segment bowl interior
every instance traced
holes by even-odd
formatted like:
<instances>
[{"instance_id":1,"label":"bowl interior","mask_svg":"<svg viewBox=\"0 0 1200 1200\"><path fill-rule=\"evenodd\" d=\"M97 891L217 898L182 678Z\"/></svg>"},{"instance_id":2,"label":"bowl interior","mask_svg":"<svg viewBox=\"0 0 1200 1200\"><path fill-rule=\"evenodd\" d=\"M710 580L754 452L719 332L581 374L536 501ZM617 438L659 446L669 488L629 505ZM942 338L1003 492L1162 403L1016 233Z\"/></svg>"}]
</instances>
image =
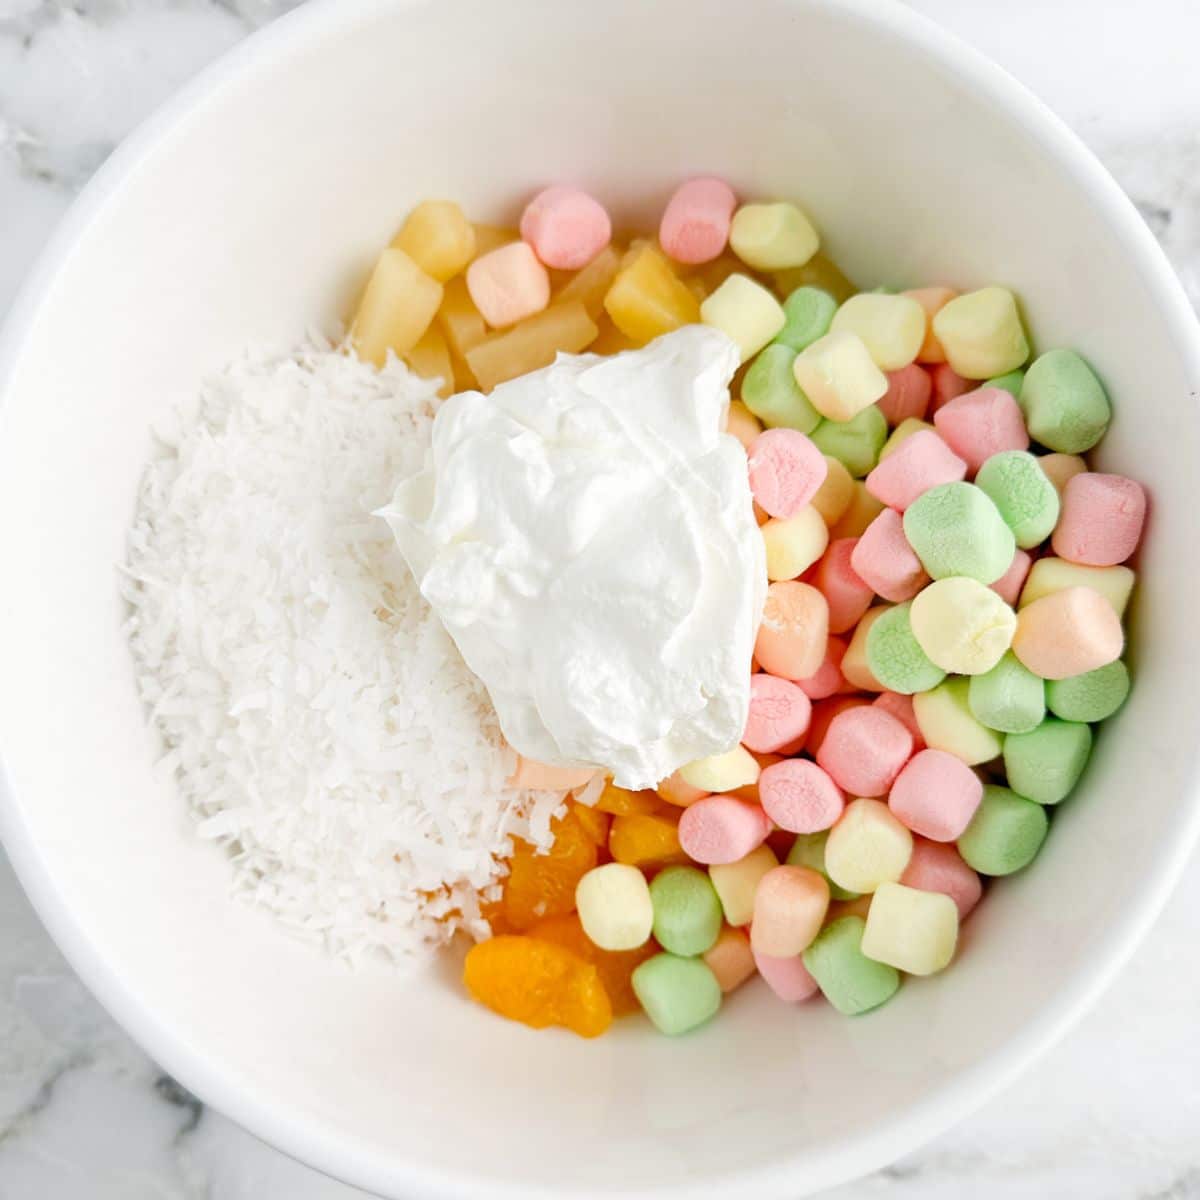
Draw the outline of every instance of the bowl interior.
<instances>
[{"instance_id":1,"label":"bowl interior","mask_svg":"<svg viewBox=\"0 0 1200 1200\"><path fill-rule=\"evenodd\" d=\"M1180 464L1197 461L1196 358L1180 301L1146 232L1093 165L1010 82L900 9L832 0L612 0L597 9L538 0L317 4L243 49L112 163L59 242L52 266L15 328L0 447L0 526L6 571L0 625L0 733L10 785L3 822L11 853L49 924L102 999L170 1070L261 1135L341 1176L391 1194L629 1191L631 1184L714 1191L752 1173L793 1196L870 1167L953 1118L1047 1038L1116 964L1186 850L1194 820L1195 725L1189 689L1198 667L1195 504ZM1118 415L1101 460L1150 484L1154 508L1137 609L1133 699L1102 736L1085 782L1060 814L1036 868L997 887L966 928L960 962L939 980L907 983L896 1002L872 1017L846 1021L821 1004L793 1011L750 987L708 1029L682 1040L664 1040L636 1021L596 1043L501 1023L463 998L450 963L408 980L378 969L354 974L280 935L269 919L227 899L226 862L194 837L180 801L152 769L155 750L135 694L115 573L156 417L249 343L287 343L338 320L404 212L423 196L454 197L480 219L511 220L531 188L565 178L596 190L625 227L649 227L674 182L695 171L723 174L746 196L797 198L825 234L827 248L863 286L1003 282L1020 293L1037 347L1077 346L1108 383Z\"/></svg>"}]
</instances>

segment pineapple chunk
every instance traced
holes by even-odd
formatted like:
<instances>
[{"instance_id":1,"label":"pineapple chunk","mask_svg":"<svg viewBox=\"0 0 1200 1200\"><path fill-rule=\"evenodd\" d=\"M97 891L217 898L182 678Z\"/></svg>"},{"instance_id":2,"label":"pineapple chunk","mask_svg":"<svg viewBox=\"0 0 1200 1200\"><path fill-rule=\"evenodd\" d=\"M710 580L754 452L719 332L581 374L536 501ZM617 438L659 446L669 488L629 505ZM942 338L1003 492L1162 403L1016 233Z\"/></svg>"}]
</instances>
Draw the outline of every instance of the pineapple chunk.
<instances>
[{"instance_id":1,"label":"pineapple chunk","mask_svg":"<svg viewBox=\"0 0 1200 1200\"><path fill-rule=\"evenodd\" d=\"M516 230L495 226L476 224L474 228L475 238L475 251L474 258L479 258L493 250L520 239L520 235Z\"/></svg>"},{"instance_id":2,"label":"pineapple chunk","mask_svg":"<svg viewBox=\"0 0 1200 1200\"><path fill-rule=\"evenodd\" d=\"M381 255L366 287L351 329L351 339L360 358L377 366L385 365L389 349L402 356L412 349L428 329L442 301L444 286L423 271L404 250L389 247Z\"/></svg>"},{"instance_id":3,"label":"pineapple chunk","mask_svg":"<svg viewBox=\"0 0 1200 1200\"><path fill-rule=\"evenodd\" d=\"M800 286L812 286L826 291L840 304L859 290L833 261L819 251L803 266L778 271L773 274L776 290L784 299Z\"/></svg>"},{"instance_id":4,"label":"pineapple chunk","mask_svg":"<svg viewBox=\"0 0 1200 1200\"><path fill-rule=\"evenodd\" d=\"M404 358L407 364L416 374L425 379L439 379L443 382L437 393L444 398L452 395L455 389L455 376L449 348L440 329L434 323Z\"/></svg>"},{"instance_id":5,"label":"pineapple chunk","mask_svg":"<svg viewBox=\"0 0 1200 1200\"><path fill-rule=\"evenodd\" d=\"M594 321L603 311L604 298L619 270L621 256L613 246L609 244L591 262L577 272L570 275L557 291L554 298L557 304L579 299Z\"/></svg>"},{"instance_id":6,"label":"pineapple chunk","mask_svg":"<svg viewBox=\"0 0 1200 1200\"><path fill-rule=\"evenodd\" d=\"M452 351L460 357L487 335L487 328L483 318L471 298L464 278L455 278L446 285L442 304L437 315L437 321Z\"/></svg>"},{"instance_id":7,"label":"pineapple chunk","mask_svg":"<svg viewBox=\"0 0 1200 1200\"><path fill-rule=\"evenodd\" d=\"M589 352L601 355L611 355L627 350L637 348L635 343L631 340L615 326L605 313L598 320L599 333L597 337L588 348Z\"/></svg>"},{"instance_id":8,"label":"pineapple chunk","mask_svg":"<svg viewBox=\"0 0 1200 1200\"><path fill-rule=\"evenodd\" d=\"M631 256L616 277L604 300L604 307L618 329L638 345L644 345L656 337L700 320L699 301L686 284L676 277L664 256L653 246L646 245Z\"/></svg>"},{"instance_id":9,"label":"pineapple chunk","mask_svg":"<svg viewBox=\"0 0 1200 1200\"><path fill-rule=\"evenodd\" d=\"M406 252L428 275L443 283L462 271L475 256L476 244L475 231L457 204L449 201L426 201L414 208L391 245Z\"/></svg>"},{"instance_id":10,"label":"pineapple chunk","mask_svg":"<svg viewBox=\"0 0 1200 1200\"><path fill-rule=\"evenodd\" d=\"M579 353L597 337L598 328L579 300L554 305L502 332L491 335L467 351L465 357L481 389L488 392L497 384L551 364L558 352Z\"/></svg>"}]
</instances>

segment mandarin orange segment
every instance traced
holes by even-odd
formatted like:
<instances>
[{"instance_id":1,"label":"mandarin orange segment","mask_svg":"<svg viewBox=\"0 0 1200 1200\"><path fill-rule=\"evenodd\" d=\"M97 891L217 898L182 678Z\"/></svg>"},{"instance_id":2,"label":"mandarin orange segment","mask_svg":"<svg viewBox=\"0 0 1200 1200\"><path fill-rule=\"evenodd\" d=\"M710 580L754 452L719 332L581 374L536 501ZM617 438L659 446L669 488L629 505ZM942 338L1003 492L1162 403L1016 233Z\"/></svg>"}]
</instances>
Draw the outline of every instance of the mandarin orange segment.
<instances>
[{"instance_id":1,"label":"mandarin orange segment","mask_svg":"<svg viewBox=\"0 0 1200 1200\"><path fill-rule=\"evenodd\" d=\"M662 806L661 799L654 790L632 791L618 786L609 781L594 806L601 811L617 816L623 816L633 814L650 814L658 811Z\"/></svg>"},{"instance_id":2,"label":"mandarin orange segment","mask_svg":"<svg viewBox=\"0 0 1200 1200\"><path fill-rule=\"evenodd\" d=\"M672 810L654 814L632 814L614 817L609 837L609 850L615 861L645 869L691 862L680 846L677 827L677 818Z\"/></svg>"},{"instance_id":3,"label":"mandarin orange segment","mask_svg":"<svg viewBox=\"0 0 1200 1200\"><path fill-rule=\"evenodd\" d=\"M642 947L626 951L606 951L593 944L584 932L578 915L573 913L547 919L537 924L530 932L531 936L563 946L596 967L609 998L615 1018L640 1011L640 1005L632 987L631 976L636 967L660 951L652 938Z\"/></svg>"},{"instance_id":4,"label":"mandarin orange segment","mask_svg":"<svg viewBox=\"0 0 1200 1200\"><path fill-rule=\"evenodd\" d=\"M477 944L467 953L462 980L474 999L500 1015L538 1029L553 1025L563 1026L583 1037L594 1037L605 1032L612 1020L612 1006L597 968L562 945L527 936L500 936Z\"/></svg>"},{"instance_id":5,"label":"mandarin orange segment","mask_svg":"<svg viewBox=\"0 0 1200 1200\"><path fill-rule=\"evenodd\" d=\"M569 807L572 813L594 842L599 846L606 846L608 838L611 818L608 812L585 804L574 803Z\"/></svg>"},{"instance_id":6,"label":"mandarin orange segment","mask_svg":"<svg viewBox=\"0 0 1200 1200\"><path fill-rule=\"evenodd\" d=\"M503 915L509 928L522 932L544 917L573 912L575 888L580 878L598 863L598 846L575 813L570 811L552 822L553 843L548 853L538 854L531 844L516 839L508 877L503 882Z\"/></svg>"}]
</instances>

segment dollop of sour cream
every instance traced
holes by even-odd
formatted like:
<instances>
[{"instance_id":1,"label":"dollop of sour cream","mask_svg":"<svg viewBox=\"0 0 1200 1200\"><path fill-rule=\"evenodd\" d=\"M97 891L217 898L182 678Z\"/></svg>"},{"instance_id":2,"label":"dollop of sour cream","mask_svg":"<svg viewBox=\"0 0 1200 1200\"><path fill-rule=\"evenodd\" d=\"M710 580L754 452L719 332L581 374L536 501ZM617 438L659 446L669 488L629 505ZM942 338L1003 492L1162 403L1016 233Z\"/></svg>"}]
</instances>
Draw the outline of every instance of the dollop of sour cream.
<instances>
[{"instance_id":1,"label":"dollop of sour cream","mask_svg":"<svg viewBox=\"0 0 1200 1200\"><path fill-rule=\"evenodd\" d=\"M424 595L491 696L505 737L521 755L549 764L601 766L623 787L647 788L694 759L727 750L740 739L748 713L751 654L767 588L763 543L754 518L744 449L723 428L738 351L726 334L697 324L663 336L644 348L607 357L561 355L553 365L497 386L490 395L462 392L444 402L434 421L431 450L423 471L401 482L385 515Z\"/></svg>"}]
</instances>

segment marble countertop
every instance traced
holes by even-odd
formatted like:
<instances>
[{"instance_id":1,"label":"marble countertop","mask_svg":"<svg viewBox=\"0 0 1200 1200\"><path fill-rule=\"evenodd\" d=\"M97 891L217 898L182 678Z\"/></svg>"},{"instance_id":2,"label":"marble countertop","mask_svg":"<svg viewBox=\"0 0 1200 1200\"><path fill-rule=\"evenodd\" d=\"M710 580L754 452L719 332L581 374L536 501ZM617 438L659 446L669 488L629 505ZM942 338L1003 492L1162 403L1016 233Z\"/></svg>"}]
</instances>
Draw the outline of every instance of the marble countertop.
<instances>
[{"instance_id":1,"label":"marble countertop","mask_svg":"<svg viewBox=\"0 0 1200 1200\"><path fill-rule=\"evenodd\" d=\"M1200 975L1200 861L1195 861L1159 924L1107 995L1069 1036L1014 1086L943 1138L876 1175L829 1194L837 1200L1030 1200L1085 1196L1092 1200L1187 1200L1200 1197L1200 1042L1196 1022ZM11 1200L350 1200L365 1194L322 1177L269 1148L201 1104L155 1066L117 1029L74 976L44 932L0 854L0 1199ZM297 0L0 0L0 316L51 229L87 177L131 128L192 73ZM1200 0L909 0L984 50L1032 87L1078 130L1126 188L1169 253L1194 302L1200 305L1200 73L1194 63L1200 40Z\"/></svg>"}]
</instances>

